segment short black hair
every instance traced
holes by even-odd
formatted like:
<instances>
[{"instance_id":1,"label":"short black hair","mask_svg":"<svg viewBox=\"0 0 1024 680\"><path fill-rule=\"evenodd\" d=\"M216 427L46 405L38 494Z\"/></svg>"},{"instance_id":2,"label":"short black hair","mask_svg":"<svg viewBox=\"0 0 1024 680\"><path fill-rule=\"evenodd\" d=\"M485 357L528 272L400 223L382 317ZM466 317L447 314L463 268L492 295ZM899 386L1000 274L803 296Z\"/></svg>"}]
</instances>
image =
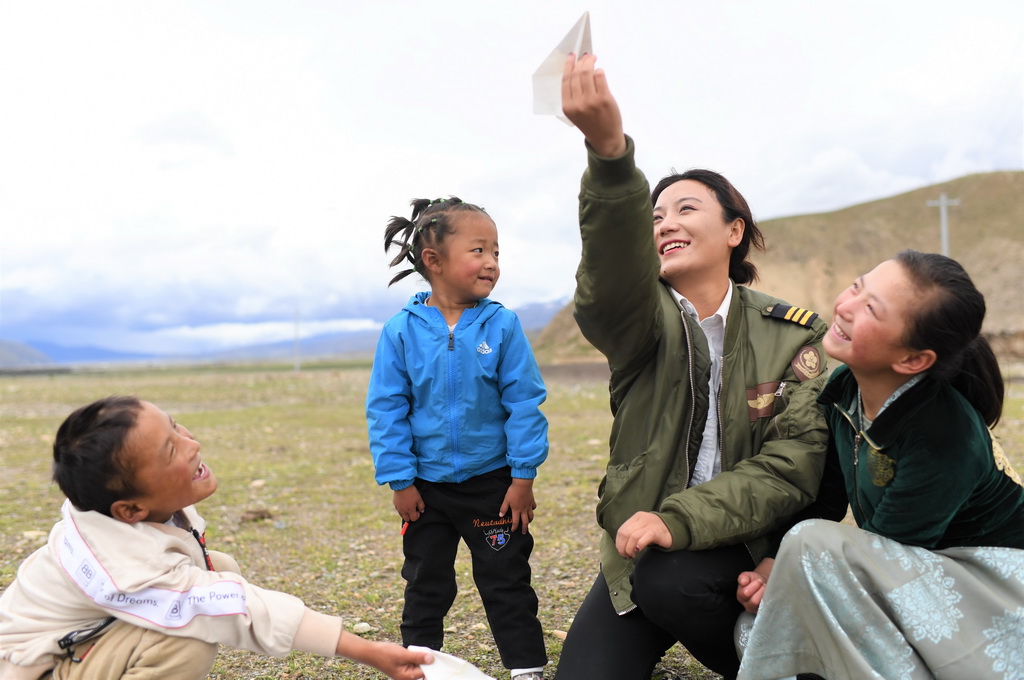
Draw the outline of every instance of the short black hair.
<instances>
[{"instance_id":1,"label":"short black hair","mask_svg":"<svg viewBox=\"0 0 1024 680\"><path fill-rule=\"evenodd\" d=\"M143 406L140 399L130 396L111 396L81 407L69 415L58 429L53 447L53 480L77 509L84 511L95 511L111 517L111 507L115 501L138 497L141 493L134 483L132 472L125 455L129 435L136 425L137 417Z\"/></svg>"}]
</instances>

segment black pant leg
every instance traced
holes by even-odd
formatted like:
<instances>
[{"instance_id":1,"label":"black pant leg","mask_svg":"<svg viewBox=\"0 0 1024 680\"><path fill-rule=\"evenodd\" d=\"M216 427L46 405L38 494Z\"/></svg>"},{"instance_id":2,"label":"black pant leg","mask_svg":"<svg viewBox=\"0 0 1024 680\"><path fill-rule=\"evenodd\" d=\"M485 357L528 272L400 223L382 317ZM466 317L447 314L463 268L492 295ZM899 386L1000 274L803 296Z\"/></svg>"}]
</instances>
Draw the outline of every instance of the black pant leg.
<instances>
[{"instance_id":1,"label":"black pant leg","mask_svg":"<svg viewBox=\"0 0 1024 680\"><path fill-rule=\"evenodd\" d=\"M534 545L533 534L511 531L511 516L508 512L502 519L498 513L512 479L508 467L466 481L460 485L461 496L466 502L459 530L471 553L474 579L481 596L491 630L505 668L531 668L545 665L547 661L542 628L538 618L538 599L532 586L529 559Z\"/></svg>"},{"instance_id":2,"label":"black pant leg","mask_svg":"<svg viewBox=\"0 0 1024 680\"><path fill-rule=\"evenodd\" d=\"M638 560L633 577L633 598L648 619L673 636L702 664L727 678L735 677L739 664L733 641L733 630L742 608L736 598L737 578L740 573L752 569L755 564L745 546L738 545L699 551L682 550L668 552L648 549Z\"/></svg>"},{"instance_id":3,"label":"black pant leg","mask_svg":"<svg viewBox=\"0 0 1024 680\"><path fill-rule=\"evenodd\" d=\"M443 621L454 601L457 591L456 574L454 564L458 548L459 534L439 496L432 492L432 485L416 481L426 508L419 519L409 525L403 538L404 561L402 575L406 582L402 622L400 627L404 646L417 645L439 650L444 642Z\"/></svg>"},{"instance_id":4,"label":"black pant leg","mask_svg":"<svg viewBox=\"0 0 1024 680\"><path fill-rule=\"evenodd\" d=\"M612 606L606 582L601 573L577 612L562 649L555 680L649 680L657 664L666 652L676 641L670 634L645 618L639 608L620 616Z\"/></svg>"}]
</instances>

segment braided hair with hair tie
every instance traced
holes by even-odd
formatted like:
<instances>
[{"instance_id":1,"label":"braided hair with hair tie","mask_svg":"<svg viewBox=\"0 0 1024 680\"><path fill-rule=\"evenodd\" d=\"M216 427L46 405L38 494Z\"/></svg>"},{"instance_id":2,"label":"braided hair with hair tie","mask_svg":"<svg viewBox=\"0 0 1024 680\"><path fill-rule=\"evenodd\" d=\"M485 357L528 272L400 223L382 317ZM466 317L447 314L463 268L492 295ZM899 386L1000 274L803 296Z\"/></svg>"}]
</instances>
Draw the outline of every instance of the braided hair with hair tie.
<instances>
[{"instance_id":1,"label":"braided hair with hair tie","mask_svg":"<svg viewBox=\"0 0 1024 680\"><path fill-rule=\"evenodd\" d=\"M447 199L413 199L410 203L412 209L411 218L392 216L386 225L384 243L385 252L389 251L393 246L398 247L398 252L388 266L395 267L405 262L411 264L410 268L399 271L389 282L389 286L413 273L417 273L429 281L426 268L423 262L422 253L424 248L433 248L443 252L443 242L445 237L455 232L451 215L460 212L478 212L487 214L483 208L476 205L467 203L455 196L451 196Z\"/></svg>"}]
</instances>

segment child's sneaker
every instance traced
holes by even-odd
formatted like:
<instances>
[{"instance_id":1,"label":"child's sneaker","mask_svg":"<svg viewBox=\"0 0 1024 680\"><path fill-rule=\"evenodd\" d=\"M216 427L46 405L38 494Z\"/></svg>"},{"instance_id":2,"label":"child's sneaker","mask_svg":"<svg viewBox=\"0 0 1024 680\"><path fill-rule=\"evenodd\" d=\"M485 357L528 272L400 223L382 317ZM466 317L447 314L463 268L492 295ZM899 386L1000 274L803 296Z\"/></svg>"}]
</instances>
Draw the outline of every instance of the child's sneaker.
<instances>
[{"instance_id":1,"label":"child's sneaker","mask_svg":"<svg viewBox=\"0 0 1024 680\"><path fill-rule=\"evenodd\" d=\"M529 672L527 673L519 674L512 677L512 680L544 680L542 672Z\"/></svg>"}]
</instances>

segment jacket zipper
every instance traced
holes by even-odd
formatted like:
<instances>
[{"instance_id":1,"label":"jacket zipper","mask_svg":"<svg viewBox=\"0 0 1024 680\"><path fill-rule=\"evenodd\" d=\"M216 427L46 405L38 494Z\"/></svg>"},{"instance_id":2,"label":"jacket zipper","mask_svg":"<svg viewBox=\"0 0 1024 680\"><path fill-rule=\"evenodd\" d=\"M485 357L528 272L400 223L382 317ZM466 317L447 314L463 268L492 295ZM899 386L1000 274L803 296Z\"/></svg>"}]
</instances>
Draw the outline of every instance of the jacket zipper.
<instances>
[{"instance_id":1,"label":"jacket zipper","mask_svg":"<svg viewBox=\"0 0 1024 680\"><path fill-rule=\"evenodd\" d=\"M687 352L688 372L691 395L695 394L695 383L693 373L694 368L692 338L690 329L687 321L683 318L683 324L684 332L687 342ZM683 458L686 466L686 475L685 484L688 484L690 479L690 470L688 454L688 446L692 432L695 405L692 397L691 399L691 408L689 413L686 431L687 435L685 441ZM625 615L637 608L637 604L633 604L625 609L617 612L618 615Z\"/></svg>"},{"instance_id":2,"label":"jacket zipper","mask_svg":"<svg viewBox=\"0 0 1024 680\"><path fill-rule=\"evenodd\" d=\"M717 426L718 448L721 468L724 469L724 433L722 413L722 405L721 396L723 387L726 383L725 377L724 346L723 347L723 354L721 362L720 380L716 397ZM743 544L753 565L758 565L748 543L745 540Z\"/></svg>"},{"instance_id":3,"label":"jacket zipper","mask_svg":"<svg viewBox=\"0 0 1024 680\"><path fill-rule=\"evenodd\" d=\"M837 411L843 415L848 421L854 431L853 446L853 462L854 472L853 476L854 496L854 502L860 516L864 518L864 514L860 504L859 493L859 461L860 455L859 448L862 438L862 433L850 415L843 409L836 404Z\"/></svg>"},{"instance_id":4,"label":"jacket zipper","mask_svg":"<svg viewBox=\"0 0 1024 680\"><path fill-rule=\"evenodd\" d=\"M687 320L683 318L683 326L687 344L688 375L690 384L690 391L691 395L696 395L696 388L693 374L694 370L693 348L692 335ZM695 403L694 397L691 396L691 407L688 417L684 450L684 460L686 467L686 475L685 484L688 485L691 477L691 471L689 463L688 449L691 438L694 419Z\"/></svg>"},{"instance_id":5,"label":"jacket zipper","mask_svg":"<svg viewBox=\"0 0 1024 680\"><path fill-rule=\"evenodd\" d=\"M452 465L456 480L460 479L459 441L457 421L456 404L457 391L455 387L455 377L456 371L454 363L454 331L450 330L448 334L448 343L447 366L449 391L448 396L449 428L452 445Z\"/></svg>"}]
</instances>

